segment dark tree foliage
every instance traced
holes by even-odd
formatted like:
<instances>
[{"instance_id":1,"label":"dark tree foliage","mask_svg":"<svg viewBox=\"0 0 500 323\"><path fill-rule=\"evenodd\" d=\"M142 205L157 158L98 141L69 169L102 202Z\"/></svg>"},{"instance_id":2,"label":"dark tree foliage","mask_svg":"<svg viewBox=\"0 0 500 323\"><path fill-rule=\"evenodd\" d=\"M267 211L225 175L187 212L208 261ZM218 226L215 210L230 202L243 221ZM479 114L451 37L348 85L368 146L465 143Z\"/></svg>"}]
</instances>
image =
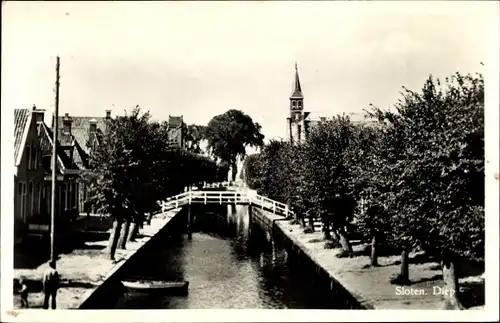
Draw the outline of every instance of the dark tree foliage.
<instances>
[{"instance_id":1,"label":"dark tree foliage","mask_svg":"<svg viewBox=\"0 0 500 323\"><path fill-rule=\"evenodd\" d=\"M216 182L223 182L227 181L230 167L228 163L223 161L222 161L217 164L216 178Z\"/></svg>"},{"instance_id":2,"label":"dark tree foliage","mask_svg":"<svg viewBox=\"0 0 500 323\"><path fill-rule=\"evenodd\" d=\"M458 73L446 80L445 86L441 86L440 81L429 77L420 94L406 89L401 100L397 103L395 112L373 109L373 115L378 117L388 127L393 147L398 153L388 154L386 166L392 175L389 179L391 185L389 193L383 194L383 200L392 219L394 238L419 249L425 250L441 259L446 288L458 290L458 279L455 270L461 259L482 259L484 255L484 82L482 76L462 75ZM445 306L449 308L462 308L456 292L455 297L447 297Z\"/></svg>"},{"instance_id":3,"label":"dark tree foliage","mask_svg":"<svg viewBox=\"0 0 500 323\"><path fill-rule=\"evenodd\" d=\"M433 253L444 255L479 259L484 256L484 86L482 76L464 76L457 74L446 80L444 88L430 76L420 94L406 89L403 98L396 106L396 113L374 109L374 113L383 121L387 123L393 133L393 142L400 146L402 151L396 160L386 160L388 166L395 175L392 181L391 193L385 194L385 202L393 210L398 210L393 214L399 224L395 229L395 235L399 238L409 239L414 247L425 249Z\"/></svg>"},{"instance_id":4,"label":"dark tree foliage","mask_svg":"<svg viewBox=\"0 0 500 323\"><path fill-rule=\"evenodd\" d=\"M375 248L382 244L386 246L395 245L392 239L393 225L382 196L390 191L390 179L392 175L389 167L387 167L388 150L392 150L395 146L391 145L388 129L377 125L358 125L355 129L356 133L349 153L351 170L354 175L355 185L355 193L358 197L358 211L356 217L357 232L360 232L365 240L372 240L372 265L377 265L377 252Z\"/></svg>"},{"instance_id":5,"label":"dark tree foliage","mask_svg":"<svg viewBox=\"0 0 500 323\"><path fill-rule=\"evenodd\" d=\"M357 205L358 198L355 191L356 177L350 166L350 151L355 134L354 127L347 116L338 116L330 120L321 123L312 129L305 143L304 150L306 167L304 169L306 175L305 179L308 184L304 185L304 199L308 198L313 212L321 217L326 238L330 238L330 227L340 240L346 253L352 255L352 250L346 235L346 225L352 221Z\"/></svg>"},{"instance_id":6,"label":"dark tree foliage","mask_svg":"<svg viewBox=\"0 0 500 323\"><path fill-rule=\"evenodd\" d=\"M420 94L405 88L402 97L391 111L372 107L368 112L369 117L379 119L377 124L352 124L346 117L338 117L313 128L304 144L292 147L286 143L273 141L264 147L261 153L248 160L246 167L246 182L262 194L291 205L300 213L310 210L321 217L327 232L330 226L341 235L343 229L355 215L358 230L375 246L382 242L402 249L402 276L408 276L408 251L423 250L441 260L445 287L458 291L458 275L455 271L463 260L483 261L484 257L484 83L482 75L462 75L458 73L446 79L445 85L429 76ZM446 297L445 304L446 308L462 308L457 294ZM376 264L376 254L372 247L372 264Z\"/></svg>"},{"instance_id":7,"label":"dark tree foliage","mask_svg":"<svg viewBox=\"0 0 500 323\"><path fill-rule=\"evenodd\" d=\"M186 150L193 153L200 154L204 152L201 148L201 142L205 139L204 136L206 126L200 125L192 124L190 125L184 125L185 129L184 130L185 136Z\"/></svg>"},{"instance_id":8,"label":"dark tree foliage","mask_svg":"<svg viewBox=\"0 0 500 323\"><path fill-rule=\"evenodd\" d=\"M260 181L260 176L262 171L261 167L260 158L260 154L256 153L248 156L246 158L243 165L244 171L241 173L244 174L244 178L249 188L255 190L259 190L261 186Z\"/></svg>"},{"instance_id":9,"label":"dark tree foliage","mask_svg":"<svg viewBox=\"0 0 500 323\"><path fill-rule=\"evenodd\" d=\"M257 192L264 194L270 198L277 201L286 202L287 184L290 177L287 171L287 164L286 160L287 154L286 150L288 149L287 143L280 141L273 140L262 149L260 163L261 175L259 179L259 187Z\"/></svg>"},{"instance_id":10,"label":"dark tree foliage","mask_svg":"<svg viewBox=\"0 0 500 323\"><path fill-rule=\"evenodd\" d=\"M224 162L228 163L232 170L232 179L234 182L237 172L237 158L243 159L246 154L246 146L258 147L262 146L264 137L261 132L261 127L258 123L254 123L251 117L238 110L233 109L212 118L205 129L204 137L208 142L208 147L212 155Z\"/></svg>"},{"instance_id":11,"label":"dark tree foliage","mask_svg":"<svg viewBox=\"0 0 500 323\"><path fill-rule=\"evenodd\" d=\"M117 247L125 248L128 231L132 232L137 229L128 230L131 223L137 226L142 224L145 212L154 212L158 207L157 202L183 191L184 187L205 182L216 181L218 168L215 162L206 157L200 156L168 145L168 134L166 123L151 122L149 112L141 114L140 108L136 107L129 115L118 117L109 121L106 132L102 136L100 144L92 154L90 162L90 168L81 178L87 185L92 204L100 213L112 215L114 222L113 230L110 240L110 257L113 258Z\"/></svg>"}]
</instances>

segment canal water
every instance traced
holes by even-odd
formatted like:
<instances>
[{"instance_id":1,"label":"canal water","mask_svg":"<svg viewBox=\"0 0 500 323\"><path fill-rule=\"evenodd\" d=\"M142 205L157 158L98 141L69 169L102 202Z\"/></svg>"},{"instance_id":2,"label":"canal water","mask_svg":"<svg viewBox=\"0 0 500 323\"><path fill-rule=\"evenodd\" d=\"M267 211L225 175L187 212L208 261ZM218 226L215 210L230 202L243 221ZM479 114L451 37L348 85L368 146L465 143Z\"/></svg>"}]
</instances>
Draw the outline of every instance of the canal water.
<instances>
[{"instance_id":1,"label":"canal water","mask_svg":"<svg viewBox=\"0 0 500 323\"><path fill-rule=\"evenodd\" d=\"M186 280L190 282L188 295L176 295L145 292L125 292L116 303L116 309L254 309L335 309L337 303L326 286L316 281L314 274L303 270L287 252L275 243L270 243L268 234L249 221L248 208L244 206L220 207L210 210L206 209L192 210L194 232L191 239L186 235L184 222L169 236L137 258L132 268L126 272L126 279L158 279L172 281Z\"/></svg>"}]
</instances>

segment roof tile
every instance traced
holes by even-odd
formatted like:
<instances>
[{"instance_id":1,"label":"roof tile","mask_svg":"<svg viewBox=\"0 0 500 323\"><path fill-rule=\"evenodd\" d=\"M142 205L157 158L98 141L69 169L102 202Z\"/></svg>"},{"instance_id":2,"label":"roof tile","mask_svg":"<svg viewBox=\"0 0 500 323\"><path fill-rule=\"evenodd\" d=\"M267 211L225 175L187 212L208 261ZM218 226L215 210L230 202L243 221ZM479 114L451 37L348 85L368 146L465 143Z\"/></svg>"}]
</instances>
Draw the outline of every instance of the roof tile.
<instances>
[{"instance_id":1,"label":"roof tile","mask_svg":"<svg viewBox=\"0 0 500 323\"><path fill-rule=\"evenodd\" d=\"M14 112L14 157L17 162L18 156L20 151L22 151L21 146L26 127L30 126L28 122L31 115L31 110L27 109L15 109Z\"/></svg>"}]
</instances>

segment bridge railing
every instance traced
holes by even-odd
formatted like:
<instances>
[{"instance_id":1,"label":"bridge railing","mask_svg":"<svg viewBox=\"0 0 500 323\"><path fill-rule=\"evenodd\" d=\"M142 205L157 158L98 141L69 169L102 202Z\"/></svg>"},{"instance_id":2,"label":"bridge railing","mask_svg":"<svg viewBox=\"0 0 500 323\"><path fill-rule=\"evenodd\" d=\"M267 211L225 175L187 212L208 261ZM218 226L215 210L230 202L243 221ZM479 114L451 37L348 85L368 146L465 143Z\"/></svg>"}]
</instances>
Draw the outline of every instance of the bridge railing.
<instances>
[{"instance_id":1,"label":"bridge railing","mask_svg":"<svg viewBox=\"0 0 500 323\"><path fill-rule=\"evenodd\" d=\"M207 183L202 187L205 188L211 188L230 187L244 187L244 183L240 181L233 181L235 182L229 181L224 181L226 182Z\"/></svg>"},{"instance_id":2,"label":"bridge railing","mask_svg":"<svg viewBox=\"0 0 500 323\"><path fill-rule=\"evenodd\" d=\"M275 214L279 214L284 216L287 217L292 214L291 210L290 210L288 205L280 202L278 202L263 196L255 194L252 199L252 202L264 208L270 209Z\"/></svg>"},{"instance_id":3,"label":"bridge railing","mask_svg":"<svg viewBox=\"0 0 500 323\"><path fill-rule=\"evenodd\" d=\"M165 201L157 203L162 207L162 214L168 210L177 208L184 205L196 203L197 204L248 204L255 204L255 205L279 215L286 217L293 215L293 212L290 210L288 205L259 195L254 192L246 191L189 191L169 198Z\"/></svg>"},{"instance_id":4,"label":"bridge railing","mask_svg":"<svg viewBox=\"0 0 500 323\"><path fill-rule=\"evenodd\" d=\"M167 198L167 200L160 203L162 209L162 213L164 213L168 210L177 208L186 204L189 203L190 192L186 192Z\"/></svg>"},{"instance_id":5,"label":"bridge railing","mask_svg":"<svg viewBox=\"0 0 500 323\"><path fill-rule=\"evenodd\" d=\"M236 191L237 192L225 191L191 191L191 202L207 204L208 203L217 203L221 204L226 203L248 203L250 202L248 198L244 192L240 192Z\"/></svg>"}]
</instances>

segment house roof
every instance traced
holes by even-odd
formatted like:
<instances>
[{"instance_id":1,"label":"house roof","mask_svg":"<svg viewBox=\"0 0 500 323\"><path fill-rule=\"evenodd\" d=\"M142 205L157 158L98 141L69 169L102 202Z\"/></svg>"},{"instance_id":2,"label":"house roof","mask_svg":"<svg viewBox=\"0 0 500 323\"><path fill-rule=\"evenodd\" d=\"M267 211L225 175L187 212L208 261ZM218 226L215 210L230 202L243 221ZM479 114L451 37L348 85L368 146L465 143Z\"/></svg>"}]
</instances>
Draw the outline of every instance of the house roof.
<instances>
[{"instance_id":1,"label":"house roof","mask_svg":"<svg viewBox=\"0 0 500 323\"><path fill-rule=\"evenodd\" d=\"M183 123L183 117L181 116L169 116L168 125L169 128L176 128L180 127Z\"/></svg>"},{"instance_id":2,"label":"house roof","mask_svg":"<svg viewBox=\"0 0 500 323\"><path fill-rule=\"evenodd\" d=\"M373 119L367 118L361 113L346 113L345 115L349 117L350 121L354 124L369 126L377 126L379 125L377 121ZM310 129L315 126L319 124L323 121L330 120L333 118L331 117L326 117L316 114L311 114L306 117L305 121Z\"/></svg>"},{"instance_id":3,"label":"house roof","mask_svg":"<svg viewBox=\"0 0 500 323\"><path fill-rule=\"evenodd\" d=\"M75 146L68 148L73 149L73 163L72 161L67 147L59 145L57 147L57 155L60 166L61 165L66 169L79 169L86 166L86 157L83 153L82 155L77 142L74 142ZM38 127L39 136L40 140L40 144L42 152L42 156L51 156L53 147L53 131L44 123L40 123ZM48 162L48 167L44 164L45 169L50 171L50 162Z\"/></svg>"},{"instance_id":4,"label":"house roof","mask_svg":"<svg viewBox=\"0 0 500 323\"><path fill-rule=\"evenodd\" d=\"M89 154L90 150L88 145L90 137L89 129L91 121L95 121L98 131L104 132L106 125L106 117L87 117L71 116L72 121L71 130L71 134L85 154ZM58 129L60 130L59 135L62 133L63 121L64 117L58 117ZM67 136L63 140L63 136L60 136L62 144L70 144L71 137Z\"/></svg>"},{"instance_id":5,"label":"house roof","mask_svg":"<svg viewBox=\"0 0 500 323\"><path fill-rule=\"evenodd\" d=\"M20 160L19 156L22 151L22 147L23 147L27 137L30 123L32 114L30 109L14 109L14 150L15 166L19 165Z\"/></svg>"}]
</instances>

